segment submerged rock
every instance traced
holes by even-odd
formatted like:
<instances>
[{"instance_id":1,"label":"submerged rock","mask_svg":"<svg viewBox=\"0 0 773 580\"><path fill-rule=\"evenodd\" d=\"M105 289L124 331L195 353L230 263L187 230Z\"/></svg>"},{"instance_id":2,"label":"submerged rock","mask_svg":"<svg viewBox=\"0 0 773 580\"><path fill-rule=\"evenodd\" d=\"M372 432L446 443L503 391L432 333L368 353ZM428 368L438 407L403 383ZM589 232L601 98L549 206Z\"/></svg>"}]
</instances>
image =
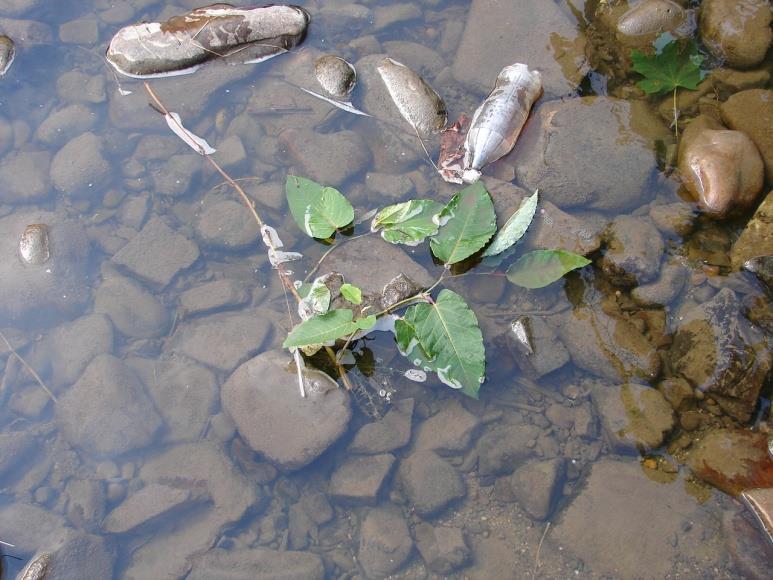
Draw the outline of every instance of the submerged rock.
<instances>
[{"instance_id":1,"label":"submerged rock","mask_svg":"<svg viewBox=\"0 0 773 580\"><path fill-rule=\"evenodd\" d=\"M445 127L447 119L447 109L442 99L437 93L422 77L405 65L388 57L379 62L377 69L394 103L405 120L423 136L428 136L440 131Z\"/></svg>"},{"instance_id":2,"label":"submerged rock","mask_svg":"<svg viewBox=\"0 0 773 580\"><path fill-rule=\"evenodd\" d=\"M626 36L635 36L655 34L675 29L684 21L686 14L683 8L671 0L643 0L625 12L617 22L617 31Z\"/></svg>"},{"instance_id":3,"label":"submerged rock","mask_svg":"<svg viewBox=\"0 0 773 580\"><path fill-rule=\"evenodd\" d=\"M342 58L332 55L324 55L315 61L315 75L319 83L323 89L333 96L340 98L346 97L354 88L356 81L356 72L353 66L348 62Z\"/></svg>"},{"instance_id":4,"label":"submerged rock","mask_svg":"<svg viewBox=\"0 0 773 580\"><path fill-rule=\"evenodd\" d=\"M306 397L300 398L297 373L288 367L292 357L281 351L272 350L255 357L238 367L222 387L221 396L223 407L235 421L238 431L253 450L263 454L266 458L287 470L299 469L314 460L339 438L346 430L352 414L347 391L339 388L335 381L321 371L309 370L305 374Z\"/></svg>"},{"instance_id":5,"label":"submerged rock","mask_svg":"<svg viewBox=\"0 0 773 580\"><path fill-rule=\"evenodd\" d=\"M83 578L112 578L115 556L114 550L103 538L78 531L67 529L53 539L47 541L33 557L24 569L17 577L18 580L51 580L76 576Z\"/></svg>"},{"instance_id":6,"label":"submerged rock","mask_svg":"<svg viewBox=\"0 0 773 580\"><path fill-rule=\"evenodd\" d=\"M770 27L771 19L770 0L704 0L701 5L700 18L700 31L702 40L714 56L725 61L728 66L735 68L750 68L762 62L770 45L772 36Z\"/></svg>"},{"instance_id":7,"label":"submerged rock","mask_svg":"<svg viewBox=\"0 0 773 580\"><path fill-rule=\"evenodd\" d=\"M758 149L747 135L739 131L720 129L718 123L707 122L703 125L690 125L685 131L679 151L678 166L685 187L694 196L701 208L709 215L716 218L724 218L731 214L747 208L752 205L762 190L764 175L764 165Z\"/></svg>"},{"instance_id":8,"label":"submerged rock","mask_svg":"<svg viewBox=\"0 0 773 580\"><path fill-rule=\"evenodd\" d=\"M743 132L753 141L762 156L766 171L766 179L768 184L773 184L773 133L770 129L773 125L773 91L762 89L751 89L735 93L725 102L721 106L722 121L731 129Z\"/></svg>"},{"instance_id":9,"label":"submerged rock","mask_svg":"<svg viewBox=\"0 0 773 580\"><path fill-rule=\"evenodd\" d=\"M613 284L620 286L632 286L649 282L657 276L664 249L664 243L658 231L652 223L645 219L623 215L617 217L612 223L606 233L607 249L601 261L601 268Z\"/></svg>"},{"instance_id":10,"label":"submerged rock","mask_svg":"<svg viewBox=\"0 0 773 580\"><path fill-rule=\"evenodd\" d=\"M382 578L398 571L408 559L413 549L413 542L407 524L400 511L395 507L381 507L370 510L361 525L358 558L368 577L373 578Z\"/></svg>"},{"instance_id":11,"label":"submerged rock","mask_svg":"<svg viewBox=\"0 0 773 580\"><path fill-rule=\"evenodd\" d=\"M447 576L470 560L471 553L465 541L462 529L457 527L439 526L435 527L424 522L415 527L414 533L416 538L417 547L428 568L437 574Z\"/></svg>"},{"instance_id":12,"label":"submerged rock","mask_svg":"<svg viewBox=\"0 0 773 580\"><path fill-rule=\"evenodd\" d=\"M273 579L323 580L325 576L325 567L319 555L309 552L263 549L265 548L231 549L214 548L193 560L193 567L186 579L191 580L209 580L213 578L230 579L252 579L256 578Z\"/></svg>"},{"instance_id":13,"label":"submerged rock","mask_svg":"<svg viewBox=\"0 0 773 580\"><path fill-rule=\"evenodd\" d=\"M275 5L258 8L236 8L227 4L214 4L170 19L163 23L155 22L135 24L122 28L112 39L107 51L107 60L120 74L140 78L192 73L209 60L220 59L243 63L259 62L286 51L303 42L310 17L301 7Z\"/></svg>"},{"instance_id":14,"label":"submerged rock","mask_svg":"<svg viewBox=\"0 0 773 580\"><path fill-rule=\"evenodd\" d=\"M759 256L773 255L773 196L768 193L733 245L730 254L733 269L739 269L750 259Z\"/></svg>"},{"instance_id":15,"label":"submerged rock","mask_svg":"<svg viewBox=\"0 0 773 580\"><path fill-rule=\"evenodd\" d=\"M7 36L3 35L0 35L0 77L4 76L10 68L15 57L15 48L13 40Z\"/></svg>"},{"instance_id":16,"label":"submerged rock","mask_svg":"<svg viewBox=\"0 0 773 580\"><path fill-rule=\"evenodd\" d=\"M696 388L713 397L725 412L743 422L749 421L754 411L761 388L771 364L767 342L742 314L742 306L731 289L725 287L710 300L691 309L682 316L670 350L670 365L673 372L684 377Z\"/></svg>"}]
</instances>

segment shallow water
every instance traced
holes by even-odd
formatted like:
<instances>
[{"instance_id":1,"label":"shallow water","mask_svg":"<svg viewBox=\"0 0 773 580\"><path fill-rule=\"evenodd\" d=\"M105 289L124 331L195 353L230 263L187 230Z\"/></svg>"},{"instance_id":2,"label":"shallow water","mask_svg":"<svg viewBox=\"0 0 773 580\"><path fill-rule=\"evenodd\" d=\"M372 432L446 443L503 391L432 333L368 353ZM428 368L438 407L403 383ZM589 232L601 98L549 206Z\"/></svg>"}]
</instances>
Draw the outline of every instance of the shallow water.
<instances>
[{"instance_id":1,"label":"shallow water","mask_svg":"<svg viewBox=\"0 0 773 580\"><path fill-rule=\"evenodd\" d=\"M600 341L566 319L573 312L590 312L611 337L605 345L629 344L633 333L665 359L680 317L689 307L709 300L727 286L747 303L767 297L754 277L729 273L729 247L750 214L720 225L698 218L685 238L657 224L664 242L655 269L681 256L689 273L685 287L665 308L641 308L602 272L601 250L590 253L595 265L537 292L508 285L504 268L477 264L444 284L465 297L479 318L487 350L487 379L476 402L433 380L414 384L403 375L410 367L385 332L354 345L352 416L342 434L316 461L285 474L252 449L246 418L232 419L221 403L221 389L237 367L254 356L279 348L288 328L287 297L266 256L250 214L216 172L170 133L139 82L117 77L102 57L112 34L126 23L163 18L197 6L195 2L99 1L43 3L18 17L0 12L0 17L32 19L49 27L50 38L22 43L12 69L0 82L0 147L5 160L27 153L32 161L15 167L27 197L0 195L0 220L9 227L51 222L51 274L62 287L32 276L24 281L47 289L31 304L22 285L0 313L0 330L58 400L53 402L34 378L0 342L0 433L8 436L0 455L0 529L6 578L13 578L37 551L52 550L52 532L73 528L100 547L88 570L117 578L182 577L217 577L224 569L200 559L211 547L237 559L245 578L263 565L291 569L295 577L360 577L390 569L389 558L406 560L393 574L401 578L440 577L438 557L430 571L432 526L451 535L438 548L456 547L453 578L590 577L744 578L732 555L754 541L726 524L740 509L734 500L695 480L682 462L692 434L676 426L643 455L613 432L626 426L602 422L627 404L627 383L656 386L665 373L640 378L627 368L616 380L617 355L574 365L556 336L575 343L572 359L581 358L579 343ZM219 150L213 157L246 189L265 221L278 229L287 249L307 256L293 270L302 279L329 247L306 239L288 212L282 188L287 174L331 176L359 214L417 196L446 201L457 189L439 179L412 132L393 112L371 110L365 77L352 95L353 103L384 121L347 114L297 89L316 90L312 68L318 55L334 52L352 62L382 52L415 67L445 99L450 121L474 111L500 67L515 59L547 68L544 103L606 95L607 78L565 58L581 27L569 4L544 1L550 10L514 17L512 34L534 39L534 54L495 54L499 64L465 53L488 52L466 27L477 13L471 3L301 2L313 16L309 34L301 48L252 67L206 66L191 76L150 81L167 109L179 112L186 126ZM550 247L559 235L588 241L620 214L648 218L658 206L672 214L693 208L678 195L678 183L655 168L654 155L643 161L641 193L620 192L614 187L583 205L543 188L541 210L524 247ZM653 150L670 142L670 129L641 101L629 120L617 109L591 115L621 115L618 146ZM536 316L547 336L543 364L557 366L545 374L518 370L524 359L507 335L510 323L520 316ZM517 152L482 172L500 215L526 187ZM351 450L361 429L391 411L407 422L410 441ZM609 168L601 155L583 169L625 184L639 168ZM423 244L408 253L432 280L444 273ZM156 228L156 254L126 249L138 232ZM392 259L367 245L375 273L356 271L365 286ZM279 563L265 550L309 552L321 558ZM59 152L77 137L76 150L59 163L78 165L83 175L55 168ZM737 424L720 412L703 430ZM1 248L13 248L19 234L0 230ZM139 528L120 529L134 512L144 512ZM381 431L386 440L405 432L392 426ZM367 222L337 238L368 232ZM625 324L602 322L610 315L627 319ZM298 388L292 380L268 387ZM491 38L506 50L512 40ZM346 256L348 243L329 257ZM329 149L349 147L344 158ZM1 260L20 260L10 249Z\"/></svg>"}]
</instances>

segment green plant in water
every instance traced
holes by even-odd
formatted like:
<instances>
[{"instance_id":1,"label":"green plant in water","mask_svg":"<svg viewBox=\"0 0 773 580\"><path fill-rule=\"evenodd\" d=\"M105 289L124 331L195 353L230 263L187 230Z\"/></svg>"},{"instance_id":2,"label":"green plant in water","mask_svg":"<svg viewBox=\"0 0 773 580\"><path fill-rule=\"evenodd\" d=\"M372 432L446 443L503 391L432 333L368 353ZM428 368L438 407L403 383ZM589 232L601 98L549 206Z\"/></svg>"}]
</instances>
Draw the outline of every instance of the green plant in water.
<instances>
[{"instance_id":1,"label":"green plant in water","mask_svg":"<svg viewBox=\"0 0 773 580\"><path fill-rule=\"evenodd\" d=\"M666 32L655 43L656 52L652 54L645 54L637 50L632 51L631 56L634 71L646 77L636 83L647 95L662 95L672 91L673 99L673 114L675 135L678 139L678 124L677 91L679 87L695 91L707 73L700 68L705 58L698 50L695 40L679 41Z\"/></svg>"},{"instance_id":2,"label":"green plant in water","mask_svg":"<svg viewBox=\"0 0 773 580\"><path fill-rule=\"evenodd\" d=\"M475 315L461 295L444 288L434 298L431 291L443 281L443 275L432 287L406 299L383 312L366 313L362 310L343 308L329 310L330 294L322 277L299 288L307 318L292 329L282 347L312 352L339 339L345 339L347 343L373 329L379 318L389 316L399 351L414 365L437 374L440 381L476 399L485 377L485 352L482 333ZM386 207L376 213L370 228L389 243L415 246L429 239L432 254L448 268L478 254L484 257L500 255L517 243L525 234L535 215L538 199L537 192L525 200L498 233L492 199L482 183L478 182L461 190L445 204L430 200L411 200ZM313 238L328 238L338 230L350 226L354 214L350 204L339 192L300 177L287 176L286 192L292 215L300 228ZM557 280L570 271L591 263L583 257L563 250L537 250L525 254L508 270L507 277L512 283L528 288L541 288ZM362 302L362 291L349 283L341 285L341 295L355 307ZM393 314L405 307L402 317Z\"/></svg>"}]
</instances>

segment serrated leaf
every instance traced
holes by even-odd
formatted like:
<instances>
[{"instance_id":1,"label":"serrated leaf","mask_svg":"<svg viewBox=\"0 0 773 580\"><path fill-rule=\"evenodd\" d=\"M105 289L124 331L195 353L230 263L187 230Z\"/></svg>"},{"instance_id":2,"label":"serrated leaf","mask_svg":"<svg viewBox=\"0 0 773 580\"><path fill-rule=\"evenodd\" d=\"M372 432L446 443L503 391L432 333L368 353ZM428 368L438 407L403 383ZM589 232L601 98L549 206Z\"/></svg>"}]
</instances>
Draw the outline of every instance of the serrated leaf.
<instances>
[{"instance_id":1,"label":"serrated leaf","mask_svg":"<svg viewBox=\"0 0 773 580\"><path fill-rule=\"evenodd\" d=\"M482 334L476 317L461 296L445 288L439 294L435 303L424 303L413 305L406 310L403 320L395 322L395 330L400 350L413 362L419 361L419 366L435 371L442 382L474 398L478 397L480 386L484 379L485 365L485 353Z\"/></svg>"},{"instance_id":2,"label":"serrated leaf","mask_svg":"<svg viewBox=\"0 0 773 580\"><path fill-rule=\"evenodd\" d=\"M494 238L482 255L484 257L495 256L505 251L522 238L525 233L532 222L536 211L538 200L538 189L533 195L523 200L519 207L508 220L503 227L496 234Z\"/></svg>"},{"instance_id":3,"label":"serrated leaf","mask_svg":"<svg viewBox=\"0 0 773 580\"><path fill-rule=\"evenodd\" d=\"M414 246L424 241L429 236L436 234L440 226L433 220L443 209L443 205L433 200L412 200L383 208L375 217L371 226L372 232L382 228L381 236L387 241L394 244L404 244Z\"/></svg>"},{"instance_id":4,"label":"serrated leaf","mask_svg":"<svg viewBox=\"0 0 773 580\"><path fill-rule=\"evenodd\" d=\"M345 337L359 330L368 330L376 324L376 316L372 315L361 319L353 320L353 312L348 309L335 309L323 314L314 316L296 325L282 344L284 348L300 347L323 344Z\"/></svg>"},{"instance_id":5,"label":"serrated leaf","mask_svg":"<svg viewBox=\"0 0 773 580\"><path fill-rule=\"evenodd\" d=\"M286 182L286 195L292 216L301 229L310 236L316 238L328 238L338 229L348 225L354 220L354 209L339 191L331 187L325 187L311 180L296 176L288 176Z\"/></svg>"},{"instance_id":6,"label":"serrated leaf","mask_svg":"<svg viewBox=\"0 0 773 580\"><path fill-rule=\"evenodd\" d=\"M648 55L636 50L632 50L631 57L634 71L644 76L644 80L637 82L637 86L649 94L662 94L673 90L679 86L691 90L696 90L703 77L700 66L705 58L698 51L696 43L692 40L683 44L674 40L666 44L658 54Z\"/></svg>"},{"instance_id":7,"label":"serrated leaf","mask_svg":"<svg viewBox=\"0 0 773 580\"><path fill-rule=\"evenodd\" d=\"M349 283L345 283L340 287L340 291L343 297L350 302L357 305L361 304L362 300L362 294L361 289Z\"/></svg>"},{"instance_id":8,"label":"serrated leaf","mask_svg":"<svg viewBox=\"0 0 773 580\"><path fill-rule=\"evenodd\" d=\"M554 249L556 250L535 250L520 257L507 271L507 278L516 285L532 289L544 287L559 279L567 273L575 269L588 265L592 262L583 256L567 251Z\"/></svg>"},{"instance_id":9,"label":"serrated leaf","mask_svg":"<svg viewBox=\"0 0 773 580\"><path fill-rule=\"evenodd\" d=\"M454 196L445 207L436 220L441 226L438 233L431 240L431 249L433 254L447 265L460 262L483 248L496 231L496 216L490 195L480 181L465 188Z\"/></svg>"}]
</instances>

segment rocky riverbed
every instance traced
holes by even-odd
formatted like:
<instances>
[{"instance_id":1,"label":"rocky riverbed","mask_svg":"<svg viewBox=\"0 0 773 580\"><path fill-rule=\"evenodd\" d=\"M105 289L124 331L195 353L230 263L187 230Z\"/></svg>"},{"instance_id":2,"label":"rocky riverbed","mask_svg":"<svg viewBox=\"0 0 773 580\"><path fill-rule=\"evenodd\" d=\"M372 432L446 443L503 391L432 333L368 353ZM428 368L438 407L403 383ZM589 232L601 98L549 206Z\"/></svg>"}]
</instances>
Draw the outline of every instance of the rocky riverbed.
<instances>
[{"instance_id":1,"label":"rocky riverbed","mask_svg":"<svg viewBox=\"0 0 773 580\"><path fill-rule=\"evenodd\" d=\"M78 576L92 578L520 578L525 577L766 578L773 550L754 515L773 515L770 440L772 198L770 4L767 0L639 1L534 4L528 0L402 3L380 1L303 3L250 35L231 20L239 35L200 38L190 24L234 16L226 6L198 12L199 3L144 0L49 4L41 0L0 0L0 78L0 548L6 577L26 580ZM352 391L309 364L301 398L291 356L280 347L291 325L284 287L271 266L253 217L219 173L171 132L137 78L185 67L195 73L149 81L161 101L218 151L212 157L241 185L261 216L279 232L286 250L303 252L305 259L288 264L300 280L330 247L307 239L289 213L283 185L289 173L337 187L355 207L354 236L369 231L359 218L372 209L416 197L446 201L459 188L442 180L425 156L437 154L439 129L480 105L502 67L522 61L541 72L544 90L512 152L482 170L501 225L534 189L541 189L535 220L518 249L560 248L589 257L593 265L540 291L511 286L505 277L446 272L445 286L466 297L482 328L489 363L479 401L465 397L435 380L412 382L388 332L354 343L355 361L346 360ZM368 234L333 249L317 273L340 273L377 305L409 287L430 287L443 271L423 247L396 246ZM647 48L664 31L700 41L708 71L695 90L648 98L636 85L629 50ZM131 54L114 69L101 58L113 38L151 22L193 50L152 70L139 66L136 44L111 50ZM340 109L347 102L368 116Z\"/></svg>"}]
</instances>

